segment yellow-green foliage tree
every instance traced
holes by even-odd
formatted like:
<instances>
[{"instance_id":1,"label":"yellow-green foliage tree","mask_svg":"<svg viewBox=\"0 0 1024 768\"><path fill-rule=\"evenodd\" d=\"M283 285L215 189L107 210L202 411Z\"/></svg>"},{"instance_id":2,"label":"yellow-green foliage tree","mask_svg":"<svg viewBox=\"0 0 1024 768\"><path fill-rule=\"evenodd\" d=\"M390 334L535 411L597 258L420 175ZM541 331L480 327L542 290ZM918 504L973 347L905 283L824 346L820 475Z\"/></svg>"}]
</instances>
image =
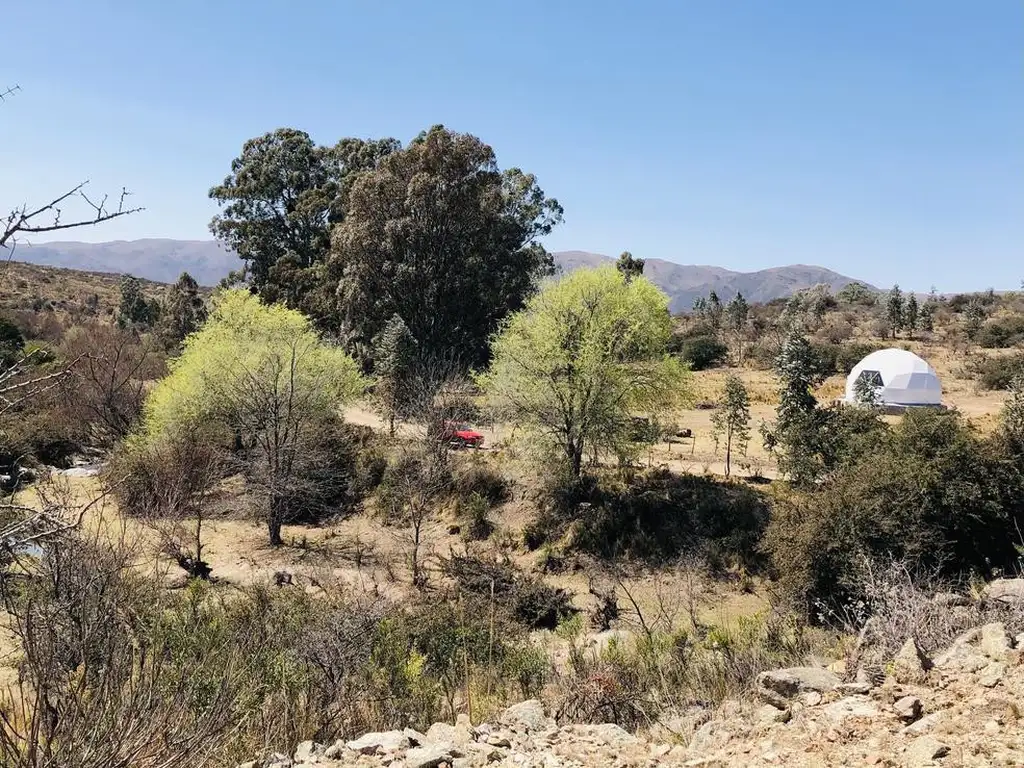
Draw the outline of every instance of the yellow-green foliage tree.
<instances>
[{"instance_id":1,"label":"yellow-green foliage tree","mask_svg":"<svg viewBox=\"0 0 1024 768\"><path fill-rule=\"evenodd\" d=\"M505 417L528 428L532 439L563 458L571 476L579 477L583 458L587 450L610 449L622 455L628 452L632 429L631 417L659 412L681 400L685 393L685 367L665 351L672 332L667 297L647 279L637 275L629 279L612 266L593 269L581 269L545 286L522 310L509 318L493 339L491 370L479 378L493 408Z\"/></svg>"},{"instance_id":2,"label":"yellow-green foliage tree","mask_svg":"<svg viewBox=\"0 0 1024 768\"><path fill-rule=\"evenodd\" d=\"M236 450L248 454L247 473L262 502L272 544L281 545L281 528L285 518L288 499L301 492L303 455L320 438L325 425L335 422L341 406L364 390L364 381L354 360L340 349L324 343L303 314L277 305L267 305L245 290L227 290L218 295L211 316L200 330L186 338L182 355L170 363L171 373L155 387L147 400L141 440L156 441L175 435L180 430L219 430L224 438L234 438Z\"/></svg>"}]
</instances>

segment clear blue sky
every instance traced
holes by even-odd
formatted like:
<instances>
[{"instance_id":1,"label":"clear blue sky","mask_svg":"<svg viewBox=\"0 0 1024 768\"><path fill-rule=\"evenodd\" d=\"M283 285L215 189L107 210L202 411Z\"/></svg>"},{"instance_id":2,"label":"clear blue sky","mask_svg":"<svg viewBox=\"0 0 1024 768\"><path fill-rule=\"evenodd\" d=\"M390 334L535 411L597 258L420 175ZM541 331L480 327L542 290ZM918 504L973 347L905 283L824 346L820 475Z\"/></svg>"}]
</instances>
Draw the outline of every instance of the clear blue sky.
<instances>
[{"instance_id":1,"label":"clear blue sky","mask_svg":"<svg viewBox=\"0 0 1024 768\"><path fill-rule=\"evenodd\" d=\"M595 0L284 2L196 0L120 2L39 0L5 7L0 86L20 84L22 91L0 106L0 203L6 208L89 178L95 190L129 187L147 212L73 237L98 240L162 237L205 239L214 208L205 193L224 176L245 139L281 126L299 127L324 144L346 136L410 138L435 122L476 134L495 147L501 165L525 167L566 207L565 224L545 242L550 250L583 249L745 269L813 262L874 282L925 291L1018 287L1024 273L1024 3L1016 0L689 0L626 3Z\"/></svg>"}]
</instances>

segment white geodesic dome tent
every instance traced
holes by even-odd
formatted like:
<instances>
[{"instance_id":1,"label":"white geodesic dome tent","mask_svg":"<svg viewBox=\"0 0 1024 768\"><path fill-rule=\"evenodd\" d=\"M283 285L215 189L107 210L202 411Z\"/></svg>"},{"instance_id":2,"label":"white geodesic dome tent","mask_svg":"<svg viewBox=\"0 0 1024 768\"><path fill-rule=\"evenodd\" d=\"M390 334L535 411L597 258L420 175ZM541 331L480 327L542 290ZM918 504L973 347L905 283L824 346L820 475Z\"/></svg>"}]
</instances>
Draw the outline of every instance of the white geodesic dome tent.
<instances>
[{"instance_id":1,"label":"white geodesic dome tent","mask_svg":"<svg viewBox=\"0 0 1024 768\"><path fill-rule=\"evenodd\" d=\"M874 385L880 405L898 407L929 406L940 406L942 399L941 383L935 370L923 359L909 351L895 348L888 348L871 353L861 360L852 370L847 379L845 401L851 403L857 402L856 387L858 379L863 379Z\"/></svg>"}]
</instances>

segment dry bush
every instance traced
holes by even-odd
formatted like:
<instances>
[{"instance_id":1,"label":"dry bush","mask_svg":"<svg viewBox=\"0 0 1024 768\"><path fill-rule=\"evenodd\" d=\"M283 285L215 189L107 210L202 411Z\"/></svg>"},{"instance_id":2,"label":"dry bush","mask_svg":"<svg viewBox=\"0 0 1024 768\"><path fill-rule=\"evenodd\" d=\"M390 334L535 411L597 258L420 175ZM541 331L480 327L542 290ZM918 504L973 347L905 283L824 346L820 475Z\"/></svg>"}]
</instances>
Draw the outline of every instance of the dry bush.
<instances>
[{"instance_id":1,"label":"dry bush","mask_svg":"<svg viewBox=\"0 0 1024 768\"><path fill-rule=\"evenodd\" d=\"M873 658L889 661L894 657L908 638L914 638L922 649L930 653L946 649L963 632L990 622L1003 622L1012 635L1024 631L1024 608L999 603L975 600L964 594L963 584L946 579L936 570L924 572L903 561L889 559L877 562L864 562L862 570L865 575L865 599L860 601L850 602L838 609L824 609L829 613L821 618L841 627L847 635L860 635L860 641L852 650L851 669L855 668L860 655L869 652ZM960 597L952 604L947 600L935 598L937 594Z\"/></svg>"}]
</instances>

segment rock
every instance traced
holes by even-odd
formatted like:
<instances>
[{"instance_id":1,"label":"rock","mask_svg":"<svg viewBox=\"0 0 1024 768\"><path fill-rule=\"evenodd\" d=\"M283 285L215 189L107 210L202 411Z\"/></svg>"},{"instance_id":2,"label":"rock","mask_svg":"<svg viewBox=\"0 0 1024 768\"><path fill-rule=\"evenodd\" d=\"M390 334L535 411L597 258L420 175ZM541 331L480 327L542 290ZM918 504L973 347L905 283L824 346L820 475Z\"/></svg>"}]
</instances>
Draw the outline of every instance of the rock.
<instances>
[{"instance_id":1,"label":"rock","mask_svg":"<svg viewBox=\"0 0 1024 768\"><path fill-rule=\"evenodd\" d=\"M980 651L990 658L997 661L1003 660L1010 649L1009 638L1005 626L1001 623L992 623L984 625L981 629L981 636L979 645Z\"/></svg>"},{"instance_id":2,"label":"rock","mask_svg":"<svg viewBox=\"0 0 1024 768\"><path fill-rule=\"evenodd\" d=\"M337 760L343 755L347 749L347 745L346 742L342 740L338 740L324 751L324 757L329 760Z\"/></svg>"},{"instance_id":3,"label":"rock","mask_svg":"<svg viewBox=\"0 0 1024 768\"><path fill-rule=\"evenodd\" d=\"M511 741L506 737L497 733L487 734L485 739L485 743L490 746L506 749L511 748Z\"/></svg>"},{"instance_id":4,"label":"rock","mask_svg":"<svg viewBox=\"0 0 1024 768\"><path fill-rule=\"evenodd\" d=\"M368 755L393 753L408 748L412 742L403 731L391 730L393 731L368 733L359 738L346 743L346 747L350 750Z\"/></svg>"},{"instance_id":5,"label":"rock","mask_svg":"<svg viewBox=\"0 0 1024 768\"><path fill-rule=\"evenodd\" d=\"M967 607L971 605L971 601L968 597L956 593L946 592L938 592L932 598L931 602L936 605L946 607Z\"/></svg>"},{"instance_id":6,"label":"rock","mask_svg":"<svg viewBox=\"0 0 1024 768\"><path fill-rule=\"evenodd\" d=\"M910 735L920 735L930 730L940 723L946 716L943 710L926 715L919 720L903 728L902 733Z\"/></svg>"},{"instance_id":7,"label":"rock","mask_svg":"<svg viewBox=\"0 0 1024 768\"><path fill-rule=\"evenodd\" d=\"M311 762L315 762L316 759L323 754L326 746L312 741L304 741L299 744L293 756L294 763Z\"/></svg>"},{"instance_id":8,"label":"rock","mask_svg":"<svg viewBox=\"0 0 1024 768\"><path fill-rule=\"evenodd\" d=\"M1000 663L990 663L983 671L979 679L979 684L986 688L993 688L1001 682L1005 673L1005 666Z\"/></svg>"},{"instance_id":9,"label":"rock","mask_svg":"<svg viewBox=\"0 0 1024 768\"><path fill-rule=\"evenodd\" d=\"M922 736L915 739L908 747L905 754L905 762L908 767L926 766L936 759L940 758L949 753L949 747L931 736Z\"/></svg>"},{"instance_id":10,"label":"rock","mask_svg":"<svg viewBox=\"0 0 1024 768\"><path fill-rule=\"evenodd\" d=\"M1014 579L996 579L989 583L985 588L984 595L987 599L1001 602L1012 605L1019 605L1024 604L1024 578L1016 578Z\"/></svg>"},{"instance_id":11,"label":"rock","mask_svg":"<svg viewBox=\"0 0 1024 768\"><path fill-rule=\"evenodd\" d=\"M584 639L584 644L591 649L594 655L599 658L607 653L611 647L623 650L631 650L635 644L635 637L631 632L624 630L608 630L603 632L590 634Z\"/></svg>"},{"instance_id":12,"label":"rock","mask_svg":"<svg viewBox=\"0 0 1024 768\"><path fill-rule=\"evenodd\" d=\"M447 745L436 745L430 744L423 747L417 747L409 749L405 756L405 762L406 768L437 768L443 763L449 763L454 757Z\"/></svg>"},{"instance_id":13,"label":"rock","mask_svg":"<svg viewBox=\"0 0 1024 768\"><path fill-rule=\"evenodd\" d=\"M414 729L406 727L402 732L405 737L409 740L411 746L420 746L427 742L427 738L426 735Z\"/></svg>"},{"instance_id":14,"label":"rock","mask_svg":"<svg viewBox=\"0 0 1024 768\"><path fill-rule=\"evenodd\" d=\"M806 706L816 706L822 702L822 694L817 691L810 691L803 694L802 701Z\"/></svg>"},{"instance_id":15,"label":"rock","mask_svg":"<svg viewBox=\"0 0 1024 768\"><path fill-rule=\"evenodd\" d=\"M780 709L786 708L788 700L800 693L812 691L824 693L834 690L840 683L839 677L823 668L809 667L794 667L764 672L757 676L756 683L758 694L764 701Z\"/></svg>"},{"instance_id":16,"label":"rock","mask_svg":"<svg viewBox=\"0 0 1024 768\"><path fill-rule=\"evenodd\" d=\"M293 764L292 760L286 755L279 753L273 753L266 757L260 764L260 768L292 768Z\"/></svg>"},{"instance_id":17,"label":"rock","mask_svg":"<svg viewBox=\"0 0 1024 768\"><path fill-rule=\"evenodd\" d=\"M758 709L755 715L755 721L761 724L782 723L789 722L792 716L791 709L779 709L770 704L766 704Z\"/></svg>"},{"instance_id":18,"label":"rock","mask_svg":"<svg viewBox=\"0 0 1024 768\"><path fill-rule=\"evenodd\" d=\"M921 716L923 709L923 705L920 699L915 696L908 695L901 698L893 705L893 710L902 721L906 723L911 723L917 720Z\"/></svg>"},{"instance_id":19,"label":"rock","mask_svg":"<svg viewBox=\"0 0 1024 768\"><path fill-rule=\"evenodd\" d=\"M879 710L873 701L862 697L850 696L825 706L824 711L827 717L837 724L848 718L855 717L875 717L879 714Z\"/></svg>"},{"instance_id":20,"label":"rock","mask_svg":"<svg viewBox=\"0 0 1024 768\"><path fill-rule=\"evenodd\" d=\"M247 761L236 766L236 768L257 768L257 761Z\"/></svg>"},{"instance_id":21,"label":"rock","mask_svg":"<svg viewBox=\"0 0 1024 768\"><path fill-rule=\"evenodd\" d=\"M447 723L438 722L431 725L428 729L425 735L426 739L426 743L451 743L455 741L456 735L456 727Z\"/></svg>"},{"instance_id":22,"label":"rock","mask_svg":"<svg viewBox=\"0 0 1024 768\"><path fill-rule=\"evenodd\" d=\"M613 747L638 744L640 740L616 724L605 723L594 725L571 725L563 727L560 732L573 736L586 738Z\"/></svg>"},{"instance_id":23,"label":"rock","mask_svg":"<svg viewBox=\"0 0 1024 768\"><path fill-rule=\"evenodd\" d=\"M927 671L933 666L931 661L920 648L914 638L908 638L893 661L893 674L897 682L903 684L921 684L927 679Z\"/></svg>"},{"instance_id":24,"label":"rock","mask_svg":"<svg viewBox=\"0 0 1024 768\"><path fill-rule=\"evenodd\" d=\"M869 694L873 687L871 682L862 682L842 683L836 687L836 691L841 694L848 695L865 695Z\"/></svg>"},{"instance_id":25,"label":"rock","mask_svg":"<svg viewBox=\"0 0 1024 768\"><path fill-rule=\"evenodd\" d=\"M542 731L554 727L554 721L546 716L542 703L535 699L531 699L507 708L500 717L501 724L515 731L532 732Z\"/></svg>"}]
</instances>

